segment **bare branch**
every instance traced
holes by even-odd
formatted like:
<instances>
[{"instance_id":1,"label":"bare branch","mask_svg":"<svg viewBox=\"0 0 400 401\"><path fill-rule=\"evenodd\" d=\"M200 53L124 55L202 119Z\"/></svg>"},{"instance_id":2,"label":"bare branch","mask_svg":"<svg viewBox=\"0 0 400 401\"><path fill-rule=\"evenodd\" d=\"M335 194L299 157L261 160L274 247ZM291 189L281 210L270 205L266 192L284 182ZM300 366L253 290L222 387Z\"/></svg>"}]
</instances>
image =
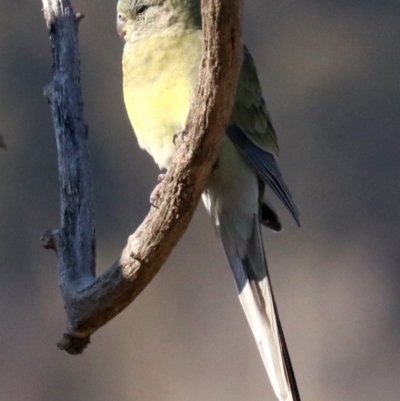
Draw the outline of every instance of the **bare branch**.
<instances>
[{"instance_id":1,"label":"bare branch","mask_svg":"<svg viewBox=\"0 0 400 401\"><path fill-rule=\"evenodd\" d=\"M159 270L186 229L197 205L207 178L212 168L232 106L241 62L242 45L241 40L241 0L203 0L202 6L203 20L204 50L199 80L184 133L180 139L174 159L165 178L161 192L158 208L153 208L134 234L129 237L127 245L116 262L102 275L96 279L94 274L95 254L92 189L92 178L86 142L86 131L82 115L82 101L79 80L79 65L76 17L73 13L70 2L66 0L43 0L45 18L49 29L53 55L53 79L44 91L51 104L58 148L61 200L61 228L56 235L44 235L45 242L50 241L50 248L57 249L60 285L68 320L66 332L58 346L70 353L81 353L88 343L90 335L128 306L148 284Z\"/></svg>"}]
</instances>

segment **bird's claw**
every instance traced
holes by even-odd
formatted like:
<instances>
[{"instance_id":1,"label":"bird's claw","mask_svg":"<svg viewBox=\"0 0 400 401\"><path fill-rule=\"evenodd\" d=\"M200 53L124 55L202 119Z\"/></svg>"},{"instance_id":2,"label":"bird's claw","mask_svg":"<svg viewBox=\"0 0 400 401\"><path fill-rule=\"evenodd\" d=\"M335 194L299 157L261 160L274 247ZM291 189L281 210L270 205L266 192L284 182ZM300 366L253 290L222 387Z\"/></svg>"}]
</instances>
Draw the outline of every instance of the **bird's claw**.
<instances>
[{"instance_id":1,"label":"bird's claw","mask_svg":"<svg viewBox=\"0 0 400 401\"><path fill-rule=\"evenodd\" d=\"M183 139L184 137L185 132L184 130L180 130L176 132L173 137L173 142L176 147L178 146Z\"/></svg>"},{"instance_id":2,"label":"bird's claw","mask_svg":"<svg viewBox=\"0 0 400 401\"><path fill-rule=\"evenodd\" d=\"M153 207L157 208L161 190L163 185L163 182L165 178L165 174L159 174L158 179L159 182L155 187L151 193L150 198L150 203Z\"/></svg>"}]
</instances>

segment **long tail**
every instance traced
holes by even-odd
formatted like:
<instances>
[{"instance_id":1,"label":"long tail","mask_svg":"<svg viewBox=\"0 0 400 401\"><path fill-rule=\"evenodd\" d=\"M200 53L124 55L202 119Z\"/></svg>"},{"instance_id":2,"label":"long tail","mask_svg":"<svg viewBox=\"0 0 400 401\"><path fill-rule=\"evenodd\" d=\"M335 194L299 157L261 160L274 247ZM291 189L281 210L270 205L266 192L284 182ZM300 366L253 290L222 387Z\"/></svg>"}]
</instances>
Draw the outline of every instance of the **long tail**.
<instances>
[{"instance_id":1,"label":"long tail","mask_svg":"<svg viewBox=\"0 0 400 401\"><path fill-rule=\"evenodd\" d=\"M256 341L261 356L277 398L281 401L300 401L299 393L280 321L268 271L258 218L255 214L253 221L253 225L251 237L248 243L247 254L244 258L239 257L228 236L224 235L224 230L219 230L220 238L224 248L226 256L232 270L239 294L239 298Z\"/></svg>"}]
</instances>

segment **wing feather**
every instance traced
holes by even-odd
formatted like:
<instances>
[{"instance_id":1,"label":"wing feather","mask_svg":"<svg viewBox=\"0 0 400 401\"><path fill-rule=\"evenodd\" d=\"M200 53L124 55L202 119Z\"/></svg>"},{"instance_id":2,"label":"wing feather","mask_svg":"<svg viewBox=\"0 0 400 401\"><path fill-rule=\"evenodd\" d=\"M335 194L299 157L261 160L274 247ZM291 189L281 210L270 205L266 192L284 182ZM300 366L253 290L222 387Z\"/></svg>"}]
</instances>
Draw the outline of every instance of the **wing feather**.
<instances>
[{"instance_id":1,"label":"wing feather","mask_svg":"<svg viewBox=\"0 0 400 401\"><path fill-rule=\"evenodd\" d=\"M268 151L279 156L279 148L276 134L272 125L270 116L266 108L265 101L263 97L255 65L253 60L248 50L244 46L243 61L236 94L236 100L232 109L231 122L239 127L248 137L252 142L263 150Z\"/></svg>"},{"instance_id":2,"label":"wing feather","mask_svg":"<svg viewBox=\"0 0 400 401\"><path fill-rule=\"evenodd\" d=\"M261 180L270 187L291 213L297 224L300 225L299 214L288 187L285 183L273 156L270 152L266 151L255 145L239 127L231 124L227 128L227 134L230 139Z\"/></svg>"}]
</instances>

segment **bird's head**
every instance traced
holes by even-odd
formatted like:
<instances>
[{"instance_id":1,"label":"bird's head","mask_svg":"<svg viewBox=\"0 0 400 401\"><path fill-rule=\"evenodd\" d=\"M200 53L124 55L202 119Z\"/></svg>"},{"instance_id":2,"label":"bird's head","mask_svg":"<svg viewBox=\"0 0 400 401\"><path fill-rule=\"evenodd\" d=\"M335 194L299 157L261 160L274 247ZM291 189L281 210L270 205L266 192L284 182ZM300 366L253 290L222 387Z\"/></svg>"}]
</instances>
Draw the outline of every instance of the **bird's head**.
<instances>
[{"instance_id":1,"label":"bird's head","mask_svg":"<svg viewBox=\"0 0 400 401\"><path fill-rule=\"evenodd\" d=\"M119 0L117 6L117 30L119 34L125 41L142 36L146 36L160 30L172 27L178 29L197 28L201 28L200 0Z\"/></svg>"}]
</instances>

